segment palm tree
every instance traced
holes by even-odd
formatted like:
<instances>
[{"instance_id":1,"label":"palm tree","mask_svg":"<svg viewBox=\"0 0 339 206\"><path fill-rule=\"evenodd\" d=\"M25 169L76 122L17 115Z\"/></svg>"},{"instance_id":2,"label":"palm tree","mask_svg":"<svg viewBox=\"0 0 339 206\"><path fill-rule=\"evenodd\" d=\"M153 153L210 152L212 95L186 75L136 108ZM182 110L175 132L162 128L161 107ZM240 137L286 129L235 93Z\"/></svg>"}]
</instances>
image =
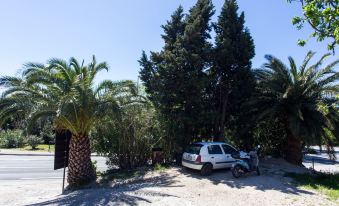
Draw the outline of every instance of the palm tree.
<instances>
[{"instance_id":1,"label":"palm tree","mask_svg":"<svg viewBox=\"0 0 339 206\"><path fill-rule=\"evenodd\" d=\"M332 133L337 130L339 125L338 104L338 100L334 97L338 95L339 87L338 83L339 73L333 68L339 63L339 59L322 68L322 62L329 54L322 56L320 60L314 64L308 67L310 61L315 53L309 51L302 64L298 69L293 58L289 56L289 67L285 65L282 61L270 55L265 56L268 62L264 64L262 68L255 71L258 83L258 94L249 103L257 113L256 117L257 121L273 119L281 121L283 124L287 135L283 149L286 160L295 164L302 164L302 150L304 145L327 143L329 149L333 149L333 139L328 136L339 138ZM330 131L333 135L328 135Z\"/></svg>"},{"instance_id":2,"label":"palm tree","mask_svg":"<svg viewBox=\"0 0 339 206\"><path fill-rule=\"evenodd\" d=\"M22 78L8 77L4 77L0 78L0 85L6 88L0 101L0 120L6 120L9 116L20 114L26 117L29 129L39 118L46 116L52 116L55 130L69 130L72 135L70 142L68 173L68 181L70 186L76 186L81 184L85 184L95 179L95 172L91 162L91 155L89 134L95 125L109 115L119 115L121 102L126 102L127 95L135 95L135 85L130 81L114 82L106 80L94 87L94 80L98 72L104 70L108 70L108 65L104 62L97 64L95 57L93 56L92 62L87 65L81 64L74 58L71 58L69 62L59 59L50 59L46 65L42 64L32 63L26 64L23 73Z\"/></svg>"}]
</instances>

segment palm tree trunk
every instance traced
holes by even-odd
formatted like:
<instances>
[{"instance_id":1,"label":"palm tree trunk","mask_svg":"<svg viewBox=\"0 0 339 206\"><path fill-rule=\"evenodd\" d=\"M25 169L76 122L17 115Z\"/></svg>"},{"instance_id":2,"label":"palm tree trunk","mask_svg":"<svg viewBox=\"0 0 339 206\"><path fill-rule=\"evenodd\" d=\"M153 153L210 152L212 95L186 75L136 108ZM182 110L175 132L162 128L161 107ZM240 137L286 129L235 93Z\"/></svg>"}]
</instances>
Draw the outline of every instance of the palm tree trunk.
<instances>
[{"instance_id":1,"label":"palm tree trunk","mask_svg":"<svg viewBox=\"0 0 339 206\"><path fill-rule=\"evenodd\" d=\"M91 181L95 180L96 176L91 160L90 140L89 140L88 136L75 136L73 135L70 141L69 158L68 171L68 175L67 180L70 186L78 186L90 183Z\"/></svg>"},{"instance_id":2,"label":"palm tree trunk","mask_svg":"<svg viewBox=\"0 0 339 206\"><path fill-rule=\"evenodd\" d=\"M295 137L289 132L288 131L287 141L285 147L285 159L289 162L296 165L302 165L303 154L302 153L302 144L301 140Z\"/></svg>"}]
</instances>

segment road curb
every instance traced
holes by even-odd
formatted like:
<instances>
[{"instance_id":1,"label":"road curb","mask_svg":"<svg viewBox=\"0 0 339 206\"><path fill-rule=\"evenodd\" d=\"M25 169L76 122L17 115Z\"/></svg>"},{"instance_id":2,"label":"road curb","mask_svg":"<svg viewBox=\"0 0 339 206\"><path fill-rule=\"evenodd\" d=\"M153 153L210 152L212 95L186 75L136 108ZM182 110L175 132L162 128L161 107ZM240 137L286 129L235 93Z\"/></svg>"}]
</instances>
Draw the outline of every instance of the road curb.
<instances>
[{"instance_id":1,"label":"road curb","mask_svg":"<svg viewBox=\"0 0 339 206\"><path fill-rule=\"evenodd\" d=\"M45 153L47 154L39 153L36 154L32 153L6 153L0 152L0 155L6 156L10 155L11 156L54 156L54 153L49 153L51 154ZM95 154L91 154L92 158L94 156L96 157L101 155Z\"/></svg>"},{"instance_id":2,"label":"road curb","mask_svg":"<svg viewBox=\"0 0 339 206\"><path fill-rule=\"evenodd\" d=\"M31 153L26 154L12 153L0 153L0 155L4 155L9 156L7 155L16 156L54 156L54 152L53 154L29 154Z\"/></svg>"}]
</instances>

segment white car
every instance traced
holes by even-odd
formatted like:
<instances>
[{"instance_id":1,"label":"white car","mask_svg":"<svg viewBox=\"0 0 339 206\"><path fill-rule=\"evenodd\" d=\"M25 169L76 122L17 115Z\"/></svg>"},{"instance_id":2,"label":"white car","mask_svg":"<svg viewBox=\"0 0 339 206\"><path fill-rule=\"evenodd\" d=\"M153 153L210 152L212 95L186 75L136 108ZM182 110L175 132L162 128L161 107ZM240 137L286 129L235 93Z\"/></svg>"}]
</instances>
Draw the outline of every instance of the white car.
<instances>
[{"instance_id":1,"label":"white car","mask_svg":"<svg viewBox=\"0 0 339 206\"><path fill-rule=\"evenodd\" d=\"M223 142L198 142L192 144L188 146L183 154L182 159L182 165L185 167L201 171L201 175L210 175L213 169L231 168L233 163L236 161L231 155L232 154L238 152L234 147Z\"/></svg>"}]
</instances>

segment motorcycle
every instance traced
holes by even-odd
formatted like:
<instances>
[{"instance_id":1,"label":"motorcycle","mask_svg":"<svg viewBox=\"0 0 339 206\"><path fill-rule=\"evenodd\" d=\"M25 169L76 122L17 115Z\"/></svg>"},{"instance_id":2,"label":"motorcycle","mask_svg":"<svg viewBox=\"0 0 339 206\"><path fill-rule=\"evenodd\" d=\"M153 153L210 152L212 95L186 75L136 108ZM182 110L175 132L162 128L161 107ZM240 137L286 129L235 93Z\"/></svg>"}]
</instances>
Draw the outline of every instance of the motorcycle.
<instances>
[{"instance_id":1,"label":"motorcycle","mask_svg":"<svg viewBox=\"0 0 339 206\"><path fill-rule=\"evenodd\" d=\"M236 159L236 162L232 164L232 175L236 178L238 178L242 176L247 173L254 172L256 172L259 177L260 173L260 170L258 164L259 166L259 160L257 152L260 147L260 145L258 145L256 149L247 153L241 151L233 154L232 155L233 158Z\"/></svg>"}]
</instances>

